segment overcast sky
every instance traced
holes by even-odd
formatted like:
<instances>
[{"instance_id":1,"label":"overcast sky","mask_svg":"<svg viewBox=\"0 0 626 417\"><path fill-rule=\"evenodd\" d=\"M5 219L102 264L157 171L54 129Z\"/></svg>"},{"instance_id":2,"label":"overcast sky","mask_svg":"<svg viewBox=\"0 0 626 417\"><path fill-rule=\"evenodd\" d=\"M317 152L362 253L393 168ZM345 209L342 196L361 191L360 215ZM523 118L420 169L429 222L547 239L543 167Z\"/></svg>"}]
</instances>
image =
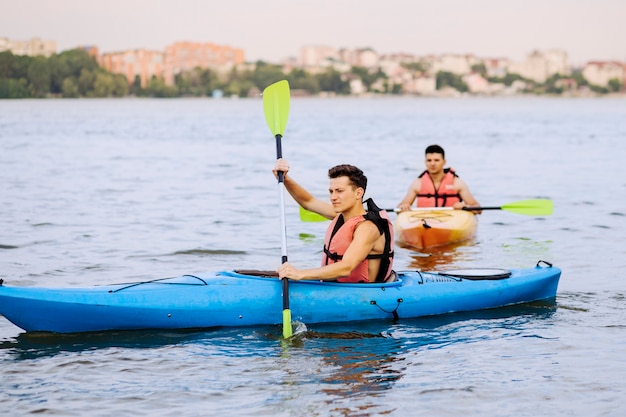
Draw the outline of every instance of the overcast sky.
<instances>
[{"instance_id":1,"label":"overcast sky","mask_svg":"<svg viewBox=\"0 0 626 417\"><path fill-rule=\"evenodd\" d=\"M403 52L417 54L468 53L483 57L506 57L520 62L533 50L563 49L569 54L571 64L581 64L590 60L626 60L626 0L339 0L109 0L101 2L82 0L0 0L0 36L18 40L25 40L35 37L56 41L59 51L82 45L95 45L103 52L140 48L163 50L167 45L177 41L210 42L244 49L247 61L263 60L277 62L289 56L297 56L301 46L312 45L353 48L370 47L379 53Z\"/></svg>"}]
</instances>

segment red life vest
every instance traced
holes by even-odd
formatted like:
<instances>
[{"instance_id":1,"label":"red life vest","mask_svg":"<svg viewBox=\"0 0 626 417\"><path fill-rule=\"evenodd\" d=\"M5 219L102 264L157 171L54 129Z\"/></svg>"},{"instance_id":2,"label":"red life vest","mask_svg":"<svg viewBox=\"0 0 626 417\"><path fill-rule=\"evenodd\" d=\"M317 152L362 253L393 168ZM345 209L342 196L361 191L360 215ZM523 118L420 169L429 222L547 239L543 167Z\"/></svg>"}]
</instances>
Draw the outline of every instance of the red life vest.
<instances>
[{"instance_id":1,"label":"red life vest","mask_svg":"<svg viewBox=\"0 0 626 417\"><path fill-rule=\"evenodd\" d=\"M418 177L421 179L420 191L417 195L417 207L450 207L454 205L454 203L463 201L460 195L454 188L454 178L458 176L452 168L446 168L444 171L444 176L440 184L438 189L435 189L434 182L426 170Z\"/></svg>"},{"instance_id":2,"label":"red life vest","mask_svg":"<svg viewBox=\"0 0 626 417\"><path fill-rule=\"evenodd\" d=\"M356 216L344 222L343 215L336 216L327 229L322 260L322 266L334 263L341 259L352 241L354 232L359 224L364 221L371 220L378 228L380 233L385 235L385 247L382 254L370 254L346 277L341 277L336 280L339 282L351 282L355 283L364 282L369 282L369 259L381 259L379 270L376 278L376 282L384 282L392 272L393 260L394 253L392 249L394 243L393 226L390 218L386 212L378 208L370 198L366 202L368 209L367 213L362 216Z\"/></svg>"}]
</instances>

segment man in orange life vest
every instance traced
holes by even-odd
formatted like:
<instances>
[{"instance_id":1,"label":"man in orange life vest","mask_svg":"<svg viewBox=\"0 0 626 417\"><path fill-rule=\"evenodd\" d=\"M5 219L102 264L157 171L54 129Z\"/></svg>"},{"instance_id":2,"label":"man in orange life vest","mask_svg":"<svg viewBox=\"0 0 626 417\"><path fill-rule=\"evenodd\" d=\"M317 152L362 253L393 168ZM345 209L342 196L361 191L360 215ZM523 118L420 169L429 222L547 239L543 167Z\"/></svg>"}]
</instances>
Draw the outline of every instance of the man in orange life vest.
<instances>
[{"instance_id":1,"label":"man in orange life vest","mask_svg":"<svg viewBox=\"0 0 626 417\"><path fill-rule=\"evenodd\" d=\"M417 197L417 207L453 207L456 209L461 209L465 206L478 208L479 204L470 191L466 183L458 177L452 168L444 168L446 162L445 157L445 153L442 147L438 145L429 145L425 151L425 161L426 169L421 175L412 182L405 196L398 206L399 211L405 211L410 210L412 205ZM480 213L475 211L476 214Z\"/></svg>"},{"instance_id":2,"label":"man in orange life vest","mask_svg":"<svg viewBox=\"0 0 626 417\"><path fill-rule=\"evenodd\" d=\"M392 223L386 212L378 208L371 199L366 200L368 211L366 211L362 200L367 184L367 178L359 168L351 165L339 165L329 169L330 187L330 204L315 198L288 175L289 165L284 159L278 159L273 170L275 177L278 171L284 171L284 185L292 197L304 208L332 220L327 230L321 267L309 269L297 269L288 262L283 263L277 270L281 278L286 277L295 280L335 280L339 282L386 282L394 275L392 269L394 240Z\"/></svg>"}]
</instances>

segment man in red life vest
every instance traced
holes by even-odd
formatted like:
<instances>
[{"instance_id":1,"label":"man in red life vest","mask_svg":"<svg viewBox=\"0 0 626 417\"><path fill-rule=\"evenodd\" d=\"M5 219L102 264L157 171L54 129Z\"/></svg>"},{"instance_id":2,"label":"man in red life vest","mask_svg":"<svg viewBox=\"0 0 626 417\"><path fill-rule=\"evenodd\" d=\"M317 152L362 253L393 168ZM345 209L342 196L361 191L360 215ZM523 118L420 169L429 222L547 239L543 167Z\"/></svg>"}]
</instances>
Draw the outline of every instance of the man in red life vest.
<instances>
[{"instance_id":1,"label":"man in red life vest","mask_svg":"<svg viewBox=\"0 0 626 417\"><path fill-rule=\"evenodd\" d=\"M417 197L417 207L453 207L456 209L461 209L465 206L478 208L479 204L470 191L466 183L460 179L452 168L444 168L446 162L445 157L445 153L442 147L438 145L429 145L425 151L425 160L426 170L417 178L412 182L405 196L398 206L399 211L405 211L410 210L413 203ZM480 213L475 211L476 214Z\"/></svg>"},{"instance_id":2,"label":"man in red life vest","mask_svg":"<svg viewBox=\"0 0 626 417\"><path fill-rule=\"evenodd\" d=\"M394 275L392 269L394 240L392 223L386 212L379 209L370 198L365 202L369 208L366 212L362 199L367 185L367 178L359 168L351 165L339 165L329 169L330 187L330 204L315 198L288 175L289 165L284 159L278 159L273 172L276 177L278 171L284 171L284 185L292 197L304 208L332 220L327 230L321 267L309 269L297 269L288 262L282 264L277 270L281 279L285 277L295 280L335 280L341 282L384 282Z\"/></svg>"}]
</instances>

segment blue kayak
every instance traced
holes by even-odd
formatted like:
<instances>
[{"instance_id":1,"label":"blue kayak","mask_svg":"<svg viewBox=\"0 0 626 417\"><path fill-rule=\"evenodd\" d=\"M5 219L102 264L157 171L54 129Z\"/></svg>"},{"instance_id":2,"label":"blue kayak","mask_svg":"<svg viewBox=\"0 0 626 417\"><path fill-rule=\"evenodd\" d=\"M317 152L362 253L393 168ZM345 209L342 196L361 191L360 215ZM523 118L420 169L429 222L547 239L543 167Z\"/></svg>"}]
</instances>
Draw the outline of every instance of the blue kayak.
<instances>
[{"instance_id":1,"label":"blue kayak","mask_svg":"<svg viewBox=\"0 0 626 417\"><path fill-rule=\"evenodd\" d=\"M264 325L278 324L282 322L282 289L280 280L262 271L222 271L140 282L79 288L16 287L0 284L0 313L17 326L28 332L54 332L61 333L141 329L174 329ZM523 269L470 269L438 272L398 271L394 281L385 283L354 284L314 281L290 281L289 295L292 318L303 323L340 322L380 319L398 319L501 307L555 297L561 270L544 261L539 261L535 267Z\"/></svg>"}]
</instances>

